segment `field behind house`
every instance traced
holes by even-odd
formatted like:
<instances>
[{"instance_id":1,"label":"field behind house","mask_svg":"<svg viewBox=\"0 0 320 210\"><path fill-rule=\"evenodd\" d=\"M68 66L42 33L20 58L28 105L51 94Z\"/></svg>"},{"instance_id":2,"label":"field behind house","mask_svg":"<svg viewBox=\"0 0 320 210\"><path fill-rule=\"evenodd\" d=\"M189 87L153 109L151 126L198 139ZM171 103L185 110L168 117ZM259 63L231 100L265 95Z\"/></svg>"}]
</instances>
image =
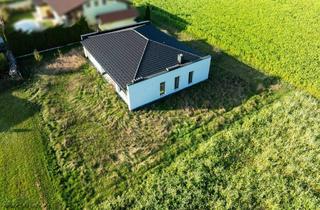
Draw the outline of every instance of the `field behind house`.
<instances>
[{"instance_id":1,"label":"field behind house","mask_svg":"<svg viewBox=\"0 0 320 210\"><path fill-rule=\"evenodd\" d=\"M155 8L151 13L155 20L161 16L161 22L174 26L183 28L200 39L204 39L209 43L240 59L244 62L270 75L279 77L298 87L305 89L314 95L320 98L320 18L319 14L320 6L320 1L316 0L300 0L296 1L286 0L281 1L265 0L254 1L250 0L225 1L217 0L202 0L192 1L178 0L174 1L168 0L135 0L135 4L142 5L148 3Z\"/></svg>"}]
</instances>

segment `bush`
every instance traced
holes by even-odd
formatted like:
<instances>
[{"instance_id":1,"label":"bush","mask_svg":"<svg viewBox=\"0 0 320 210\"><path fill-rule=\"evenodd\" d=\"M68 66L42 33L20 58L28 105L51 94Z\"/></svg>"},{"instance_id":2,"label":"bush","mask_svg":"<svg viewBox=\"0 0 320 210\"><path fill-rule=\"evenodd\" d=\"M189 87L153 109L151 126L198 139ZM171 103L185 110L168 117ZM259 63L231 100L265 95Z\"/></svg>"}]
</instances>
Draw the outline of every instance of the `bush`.
<instances>
[{"instance_id":1,"label":"bush","mask_svg":"<svg viewBox=\"0 0 320 210\"><path fill-rule=\"evenodd\" d=\"M5 57L4 54L0 53L0 75L6 72L7 70L8 72L8 65Z\"/></svg>"},{"instance_id":2,"label":"bush","mask_svg":"<svg viewBox=\"0 0 320 210\"><path fill-rule=\"evenodd\" d=\"M34 53L33 51L35 61L40 62L41 62L41 61L43 57L44 56L40 55L40 54L35 48Z\"/></svg>"},{"instance_id":3,"label":"bush","mask_svg":"<svg viewBox=\"0 0 320 210\"><path fill-rule=\"evenodd\" d=\"M43 50L68 44L74 42L80 41L81 35L87 33L92 32L84 18L82 18L74 25L69 27L59 26L52 28L46 30L41 32L26 33L19 31L12 31L7 34L8 43L10 48L16 56L22 55L26 54L31 53L36 49L40 51Z\"/></svg>"},{"instance_id":4,"label":"bush","mask_svg":"<svg viewBox=\"0 0 320 210\"><path fill-rule=\"evenodd\" d=\"M8 21L9 17L9 11L7 7L0 6L0 20L1 18L4 22Z\"/></svg>"}]
</instances>

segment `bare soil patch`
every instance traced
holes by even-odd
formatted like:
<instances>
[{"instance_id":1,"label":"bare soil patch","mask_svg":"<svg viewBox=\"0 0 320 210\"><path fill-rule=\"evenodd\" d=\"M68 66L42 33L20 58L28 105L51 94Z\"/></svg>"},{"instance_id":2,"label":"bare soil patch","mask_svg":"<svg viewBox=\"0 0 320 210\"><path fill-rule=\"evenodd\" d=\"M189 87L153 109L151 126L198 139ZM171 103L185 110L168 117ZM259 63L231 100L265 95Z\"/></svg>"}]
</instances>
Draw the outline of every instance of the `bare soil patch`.
<instances>
[{"instance_id":1,"label":"bare soil patch","mask_svg":"<svg viewBox=\"0 0 320 210\"><path fill-rule=\"evenodd\" d=\"M80 48L76 48L67 53L63 55L59 55L57 58L52 61L46 63L40 68L40 72L44 74L53 75L64 73L67 73L79 71L82 65L86 64L86 60Z\"/></svg>"}]
</instances>

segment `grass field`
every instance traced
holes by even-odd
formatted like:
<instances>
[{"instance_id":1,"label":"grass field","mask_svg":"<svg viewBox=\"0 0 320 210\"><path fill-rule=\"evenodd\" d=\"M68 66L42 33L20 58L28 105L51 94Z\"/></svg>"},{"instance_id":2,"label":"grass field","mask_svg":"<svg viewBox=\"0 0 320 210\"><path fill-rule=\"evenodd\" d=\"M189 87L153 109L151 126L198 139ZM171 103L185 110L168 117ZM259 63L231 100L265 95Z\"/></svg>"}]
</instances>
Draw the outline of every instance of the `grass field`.
<instances>
[{"instance_id":1,"label":"grass field","mask_svg":"<svg viewBox=\"0 0 320 210\"><path fill-rule=\"evenodd\" d=\"M71 209L212 209L252 208L261 209L316 209L320 204L320 101L302 90L293 87L277 77L268 76L252 68L221 52L206 41L190 36L190 28L180 31L175 30L174 22L167 23L158 18L155 22L187 44L213 56L213 62L209 80L154 104L136 112L129 112L126 105L115 93L113 89L81 55L81 48L45 56L43 61L36 64L25 59L23 64L25 72L32 70L31 77L22 85L8 91L0 91L0 178L0 208L37 208L60 209L65 207ZM21 111L16 115L15 110Z\"/></svg>"},{"instance_id":2,"label":"grass field","mask_svg":"<svg viewBox=\"0 0 320 210\"><path fill-rule=\"evenodd\" d=\"M174 25L186 28L187 31L219 48L258 69L270 75L279 77L287 81L296 86L306 90L319 98L320 94L320 18L319 13L320 5L320 1L316 0L299 0L293 2L289 0L276 1L270 0L261 0L257 1L247 0L230 1L210 0L189 1L181 0L174 1L168 0L134 0L139 5L149 3L162 10L155 10L151 13L155 19L162 17L163 21L170 25Z\"/></svg>"},{"instance_id":3,"label":"grass field","mask_svg":"<svg viewBox=\"0 0 320 210\"><path fill-rule=\"evenodd\" d=\"M48 158L54 160L55 164L49 163L49 168L55 167L51 175L54 182L59 184L62 198L68 208L94 208L98 207L106 209L131 208L188 208L227 207L294 208L292 207L311 208L320 205L319 190L320 156L319 158L320 105L318 100L281 82L260 73L224 54L217 56L210 80L137 112L128 112L127 107L114 92L112 88L96 73L95 69L76 56L68 54L42 63L37 69L37 73L28 85L15 91L26 96L32 104L39 104L41 108L37 114L42 135L49 138L47 147L53 149ZM177 33L179 37L189 44L194 45L192 38L183 33ZM198 43L197 47L215 54L205 43ZM79 69L76 73L68 70Z\"/></svg>"},{"instance_id":4,"label":"grass field","mask_svg":"<svg viewBox=\"0 0 320 210\"><path fill-rule=\"evenodd\" d=\"M23 89L0 93L0 172L0 209L43 209L47 208L52 209L63 208L63 203L56 193L56 188L48 173L45 148L43 144L39 126L39 122L38 115L40 110L40 106L29 101Z\"/></svg>"}]
</instances>

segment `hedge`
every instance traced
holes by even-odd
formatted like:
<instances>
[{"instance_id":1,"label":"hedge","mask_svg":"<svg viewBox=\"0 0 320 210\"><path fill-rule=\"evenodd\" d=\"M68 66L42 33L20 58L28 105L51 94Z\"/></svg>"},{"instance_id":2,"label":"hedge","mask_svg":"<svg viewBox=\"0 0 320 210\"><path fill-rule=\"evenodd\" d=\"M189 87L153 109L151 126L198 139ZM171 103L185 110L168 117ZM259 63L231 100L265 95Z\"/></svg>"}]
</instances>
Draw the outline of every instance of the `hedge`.
<instances>
[{"instance_id":1,"label":"hedge","mask_svg":"<svg viewBox=\"0 0 320 210\"><path fill-rule=\"evenodd\" d=\"M8 43L10 48L16 57L17 56L32 53L35 49L39 50L43 50L64 45L75 42L80 41L81 35L87 33L92 32L84 18L81 18L78 22L73 25L69 27L59 26L52 28L50 28L44 31L38 32L27 33L19 31L12 31L7 34Z\"/></svg>"}]
</instances>

